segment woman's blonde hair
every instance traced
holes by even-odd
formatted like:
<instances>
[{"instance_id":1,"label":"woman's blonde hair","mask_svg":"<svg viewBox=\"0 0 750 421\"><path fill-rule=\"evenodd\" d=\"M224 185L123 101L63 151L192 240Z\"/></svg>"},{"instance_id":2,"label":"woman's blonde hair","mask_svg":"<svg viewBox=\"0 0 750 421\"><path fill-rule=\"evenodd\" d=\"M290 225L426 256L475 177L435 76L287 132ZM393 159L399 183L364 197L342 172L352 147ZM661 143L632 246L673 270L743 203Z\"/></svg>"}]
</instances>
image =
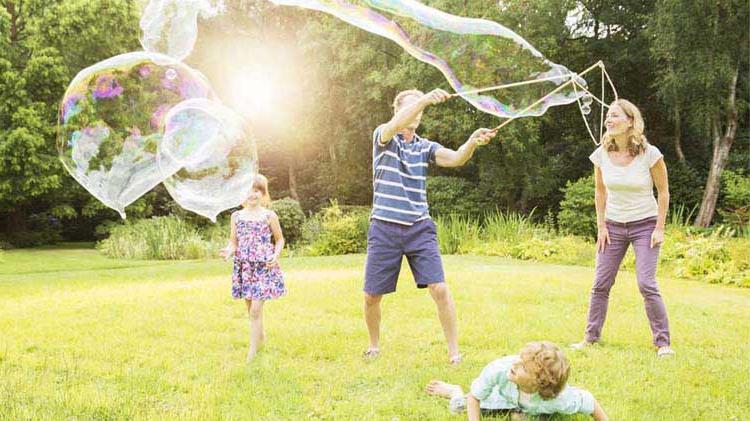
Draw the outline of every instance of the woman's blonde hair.
<instances>
[{"instance_id":1,"label":"woman's blonde hair","mask_svg":"<svg viewBox=\"0 0 750 421\"><path fill-rule=\"evenodd\" d=\"M554 343L543 341L529 343L521 350L520 355L524 369L530 376L534 378L535 385L540 396L544 399L551 399L555 397L562 391L566 384L570 371L570 366L566 358L560 349Z\"/></svg>"},{"instance_id":2,"label":"woman's blonde hair","mask_svg":"<svg viewBox=\"0 0 750 421\"><path fill-rule=\"evenodd\" d=\"M645 152L648 142L644 134L645 124L640 111L634 104L627 100L623 99L617 99L610 104L610 108L616 105L620 107L625 114L631 121L632 124L626 135L628 140L627 149L630 155L634 157ZM605 132L602 139L602 143L606 151L617 151L618 147L612 136Z\"/></svg>"},{"instance_id":3,"label":"woman's blonde hair","mask_svg":"<svg viewBox=\"0 0 750 421\"><path fill-rule=\"evenodd\" d=\"M253 190L260 191L262 195L261 200L261 204L266 207L271 205L271 200L268 187L268 179L261 174L257 174L254 179L253 184Z\"/></svg>"},{"instance_id":4,"label":"woman's blonde hair","mask_svg":"<svg viewBox=\"0 0 750 421\"><path fill-rule=\"evenodd\" d=\"M402 91L397 94L392 104L395 112L402 106L404 99L410 96L416 96L420 97L424 95L422 91L415 89L411 89Z\"/></svg>"}]
</instances>

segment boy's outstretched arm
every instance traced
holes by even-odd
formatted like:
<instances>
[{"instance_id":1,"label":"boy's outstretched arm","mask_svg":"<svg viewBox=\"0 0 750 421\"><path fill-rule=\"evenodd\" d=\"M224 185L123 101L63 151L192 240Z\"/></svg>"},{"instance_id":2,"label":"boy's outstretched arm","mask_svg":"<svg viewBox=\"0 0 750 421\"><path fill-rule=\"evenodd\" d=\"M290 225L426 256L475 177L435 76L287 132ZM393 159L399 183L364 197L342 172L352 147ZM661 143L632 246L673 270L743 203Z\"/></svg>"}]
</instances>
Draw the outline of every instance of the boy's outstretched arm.
<instances>
[{"instance_id":1,"label":"boy's outstretched arm","mask_svg":"<svg viewBox=\"0 0 750 421\"><path fill-rule=\"evenodd\" d=\"M450 98L450 94L441 89L435 89L424 95L418 100L411 104L400 109L382 128L380 144L383 145L387 144L397 132L410 124L426 107L440 103Z\"/></svg>"},{"instance_id":2,"label":"boy's outstretched arm","mask_svg":"<svg viewBox=\"0 0 750 421\"><path fill-rule=\"evenodd\" d=\"M594 400L594 411L592 415L595 421L608 421L608 418L602 407L599 405L598 401Z\"/></svg>"},{"instance_id":3,"label":"boy's outstretched arm","mask_svg":"<svg viewBox=\"0 0 750 421\"><path fill-rule=\"evenodd\" d=\"M470 393L466 397L467 411L468 421L478 421L481 419L481 415L480 404L479 400Z\"/></svg>"},{"instance_id":4,"label":"boy's outstretched arm","mask_svg":"<svg viewBox=\"0 0 750 421\"><path fill-rule=\"evenodd\" d=\"M459 167L464 165L472 156L478 145L483 145L489 142L497 133L494 129L481 128L476 130L464 144L455 151L444 147L437 150L435 156L437 165L443 167Z\"/></svg>"}]
</instances>

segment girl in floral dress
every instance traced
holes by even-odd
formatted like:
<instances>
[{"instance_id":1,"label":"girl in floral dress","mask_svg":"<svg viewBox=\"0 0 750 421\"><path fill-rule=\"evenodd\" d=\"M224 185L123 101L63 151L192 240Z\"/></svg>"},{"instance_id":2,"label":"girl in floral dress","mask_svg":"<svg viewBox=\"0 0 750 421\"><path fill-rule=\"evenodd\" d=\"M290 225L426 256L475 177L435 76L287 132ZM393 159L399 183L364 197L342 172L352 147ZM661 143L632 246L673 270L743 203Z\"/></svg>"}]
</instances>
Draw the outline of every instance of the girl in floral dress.
<instances>
[{"instance_id":1,"label":"girl in floral dress","mask_svg":"<svg viewBox=\"0 0 750 421\"><path fill-rule=\"evenodd\" d=\"M244 209L234 212L231 216L231 230L229 244L220 254L225 258L234 257L234 266L232 278L232 298L245 300L250 320L250 342L247 360L252 360L264 343L265 338L263 326L263 306L265 301L278 298L286 294L286 290L282 273L279 266L279 258L284 245L284 240L278 217L273 211L267 208L270 203L267 178L259 174L255 178L252 193L242 205Z\"/></svg>"}]
</instances>

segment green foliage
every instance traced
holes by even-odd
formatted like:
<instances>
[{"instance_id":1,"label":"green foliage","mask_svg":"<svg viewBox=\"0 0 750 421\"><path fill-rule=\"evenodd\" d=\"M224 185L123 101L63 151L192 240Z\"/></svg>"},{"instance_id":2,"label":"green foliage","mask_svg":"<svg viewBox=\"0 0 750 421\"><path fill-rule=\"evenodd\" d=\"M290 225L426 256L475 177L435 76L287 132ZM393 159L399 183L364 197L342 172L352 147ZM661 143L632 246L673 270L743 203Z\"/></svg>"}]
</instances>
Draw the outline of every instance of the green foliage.
<instances>
[{"instance_id":1,"label":"green foliage","mask_svg":"<svg viewBox=\"0 0 750 421\"><path fill-rule=\"evenodd\" d=\"M585 237L566 235L558 235L545 224L533 223L529 217L508 212L487 215L483 225L468 217L457 215L437 219L439 240L442 254L474 254L509 257L515 259L588 266L593 266L595 262L595 244ZM696 229L690 225L690 214L682 207L677 210L671 220L678 223L668 225L666 238L660 256L660 274L705 282L750 287L750 241L733 237L735 231L730 228ZM634 257L632 252L627 253L622 265L623 270L634 271Z\"/></svg>"},{"instance_id":2,"label":"green foliage","mask_svg":"<svg viewBox=\"0 0 750 421\"><path fill-rule=\"evenodd\" d=\"M529 215L525 215L515 212L508 211L504 212L498 211L486 213L484 220L483 228L488 240L493 241L505 241L512 242L530 238L537 232L547 229L534 223L532 219L534 210Z\"/></svg>"},{"instance_id":3,"label":"green foliage","mask_svg":"<svg viewBox=\"0 0 750 421\"><path fill-rule=\"evenodd\" d=\"M427 195L431 214L438 215L463 214L461 215L473 214L475 215L479 213L481 206L476 197L474 186L464 178L444 176L436 176L427 178Z\"/></svg>"},{"instance_id":4,"label":"green foliage","mask_svg":"<svg viewBox=\"0 0 750 421\"><path fill-rule=\"evenodd\" d=\"M104 217L115 215L112 211L104 210L92 217L83 216L82 210L88 201L95 200L64 171L58 160L55 145L58 104L69 81L80 70L117 53L134 50L137 45L138 16L135 3L129 0L71 0L63 2L53 1L30 0L22 2L12 2L0 9L0 228L18 244L35 244L54 241L55 237L41 231L35 233L39 225L32 215L41 214L53 215L65 220L63 231L70 234L88 230L89 239L93 234L91 227L98 225Z\"/></svg>"},{"instance_id":5,"label":"green foliage","mask_svg":"<svg viewBox=\"0 0 750 421\"><path fill-rule=\"evenodd\" d=\"M277 69L276 77L285 82L283 108L268 112L279 118L257 119L256 136L273 142L258 142L261 161L275 191L291 191L293 173L299 198L305 212L316 211L333 199L352 204L367 204L372 196L370 135L375 127L392 117L391 100L403 88L449 88L441 72L413 58L392 42L321 13L309 13L259 2L231 0L225 15L200 22L201 35L189 62L208 76L220 97L232 97L233 83L224 83L228 66L241 67L254 61ZM577 72L591 65L592 52L606 63L621 96L636 103L644 113L649 137L667 154L673 203L691 206L700 201L711 147L705 128L727 97L726 81L738 57L746 57L747 5L741 2L683 2L675 0L613 2L556 0L495 2L436 0L429 4L451 13L495 20L517 31L548 58ZM94 239L96 226L117 218L115 212L100 205L64 171L57 161L54 135L58 103L68 82L80 70L106 58L138 48L140 2L128 0L26 0L21 8L0 7L0 231L28 232L33 225L30 215L44 213L62 219L64 238ZM556 210L567 182L591 172L586 158L592 147L576 106L551 108L543 117L516 120L498 134L499 141L478 149L469 164L459 169L431 168L427 194L436 217L453 213L478 215L497 208L523 212ZM476 127L496 127L497 119L458 99L427 109L419 133L452 149L458 148ZM129 218L174 214L200 227L201 223L174 206L165 191L159 188L128 208ZM594 207L582 204L583 214L562 210L560 226L566 231L592 236ZM675 115L682 116L682 143L688 163L684 168L673 160L670 147ZM740 134L747 131L747 65L740 59ZM268 45L286 45L278 66L262 54ZM464 61L460 69L475 77L474 85L490 75ZM746 149L736 140L728 160L746 162ZM576 7L583 12L579 20L566 24L566 15ZM304 225L311 237L321 221L312 219ZM724 220L741 232L750 232L726 214ZM515 63L511 55L497 58L505 68ZM284 229L289 242L297 241L292 229ZM650 94L644 87L655 87L659 97ZM451 53L449 42L437 48Z\"/></svg>"},{"instance_id":6,"label":"green foliage","mask_svg":"<svg viewBox=\"0 0 750 421\"><path fill-rule=\"evenodd\" d=\"M355 209L345 213L336 201L332 201L330 205L311 218L305 229L305 237L311 242L307 248L307 253L314 256L335 255L364 252L366 248L367 232L369 221L369 212L362 209Z\"/></svg>"},{"instance_id":7,"label":"green foliage","mask_svg":"<svg viewBox=\"0 0 750 421\"><path fill-rule=\"evenodd\" d=\"M296 243L302 238L302 228L306 218L304 213L300 205L296 200L286 197L273 202L271 208L278 216L285 240L290 246Z\"/></svg>"},{"instance_id":8,"label":"green foliage","mask_svg":"<svg viewBox=\"0 0 750 421\"><path fill-rule=\"evenodd\" d=\"M592 238L596 238L596 212L594 200L595 190L593 175L579 179L575 182L567 181L564 191L565 196L563 200L560 204L560 212L558 215L558 222L560 230L567 233Z\"/></svg>"},{"instance_id":9,"label":"green foliage","mask_svg":"<svg viewBox=\"0 0 750 421\"><path fill-rule=\"evenodd\" d=\"M693 217L697 209L697 205L690 210L686 205L681 204L677 204L670 207L667 217L667 221L668 225L675 227L680 227L684 229L689 229L692 225Z\"/></svg>"},{"instance_id":10,"label":"green foliage","mask_svg":"<svg viewBox=\"0 0 750 421\"><path fill-rule=\"evenodd\" d=\"M476 217L468 215L451 214L446 217L436 217L435 221L437 228L437 237L441 253L446 254L461 254L468 253L471 248L475 246L477 241L479 241L480 225Z\"/></svg>"},{"instance_id":11,"label":"green foliage","mask_svg":"<svg viewBox=\"0 0 750 421\"><path fill-rule=\"evenodd\" d=\"M722 205L728 208L733 209L750 206L750 176L741 171L725 170L722 175L723 195Z\"/></svg>"},{"instance_id":12,"label":"green foliage","mask_svg":"<svg viewBox=\"0 0 750 421\"><path fill-rule=\"evenodd\" d=\"M198 230L181 219L173 216L166 216L127 222L111 229L109 237L98 244L98 248L106 255L113 258L177 260L184 259L196 259L215 256L219 248L202 238Z\"/></svg>"},{"instance_id":13,"label":"green foliage","mask_svg":"<svg viewBox=\"0 0 750 421\"><path fill-rule=\"evenodd\" d=\"M49 213L36 213L24 217L23 222L25 229L21 230L7 229L0 231L0 244L5 244L10 248L16 247L21 248L26 248L49 244L53 244L61 240L62 225L60 219Z\"/></svg>"},{"instance_id":14,"label":"green foliage","mask_svg":"<svg viewBox=\"0 0 750 421\"><path fill-rule=\"evenodd\" d=\"M0 212L12 212L15 207L43 197L54 189L60 186L59 164L52 154L49 139L52 130L44 121L45 107L39 103L28 106L20 107L11 114L11 118L6 130L0 131ZM0 94L0 101L4 100Z\"/></svg>"},{"instance_id":15,"label":"green foliage","mask_svg":"<svg viewBox=\"0 0 750 421\"><path fill-rule=\"evenodd\" d=\"M657 77L653 85L659 98L671 113L682 113L686 122L693 128L705 135L710 135L712 124L716 124L726 110L731 81L736 71L742 72L738 79L743 80L747 79L747 63L737 57L748 57L748 23L750 7L747 2L728 0L702 1L660 0L654 3L654 13L650 14L647 30L652 39L650 50ZM737 95L741 101L746 97Z\"/></svg>"},{"instance_id":16,"label":"green foliage","mask_svg":"<svg viewBox=\"0 0 750 421\"><path fill-rule=\"evenodd\" d=\"M701 232L678 227L669 227L667 237L661 252L661 262L671 268L671 273L680 278L693 279L711 283L720 283L746 287L750 287L750 242L745 239L731 238L732 233L721 229Z\"/></svg>"},{"instance_id":17,"label":"green foliage","mask_svg":"<svg viewBox=\"0 0 750 421\"><path fill-rule=\"evenodd\" d=\"M705 182L706 174L702 174L688 163L678 161L668 166L668 175L670 198L670 206L672 207L681 205L691 209L695 207L699 207L702 199Z\"/></svg>"},{"instance_id":18,"label":"green foliage","mask_svg":"<svg viewBox=\"0 0 750 421\"><path fill-rule=\"evenodd\" d=\"M742 171L725 170L722 174L722 192L723 196L719 203L719 212L722 217L723 222L746 232L750 227L750 177Z\"/></svg>"}]
</instances>

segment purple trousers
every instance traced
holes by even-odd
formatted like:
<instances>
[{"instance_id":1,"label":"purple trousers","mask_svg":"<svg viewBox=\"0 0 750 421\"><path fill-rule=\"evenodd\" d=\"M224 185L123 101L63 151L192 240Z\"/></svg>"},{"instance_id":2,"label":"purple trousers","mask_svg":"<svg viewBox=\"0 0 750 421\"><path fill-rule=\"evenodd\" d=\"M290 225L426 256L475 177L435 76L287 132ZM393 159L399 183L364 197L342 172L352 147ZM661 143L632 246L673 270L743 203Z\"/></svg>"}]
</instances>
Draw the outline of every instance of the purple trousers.
<instances>
[{"instance_id":1,"label":"purple trousers","mask_svg":"<svg viewBox=\"0 0 750 421\"><path fill-rule=\"evenodd\" d=\"M600 338L602 328L606 318L610 290L613 285L621 263L629 245L633 245L638 286L644 301L645 308L652 332L654 345L661 347L670 345L670 337L667 313L655 277L660 246L650 247L651 236L656 224L656 216L642 220L625 223L606 221L610 239L610 244L606 244L603 252L597 252L595 281L591 291L588 319L585 335L585 339L590 342L597 342Z\"/></svg>"}]
</instances>

